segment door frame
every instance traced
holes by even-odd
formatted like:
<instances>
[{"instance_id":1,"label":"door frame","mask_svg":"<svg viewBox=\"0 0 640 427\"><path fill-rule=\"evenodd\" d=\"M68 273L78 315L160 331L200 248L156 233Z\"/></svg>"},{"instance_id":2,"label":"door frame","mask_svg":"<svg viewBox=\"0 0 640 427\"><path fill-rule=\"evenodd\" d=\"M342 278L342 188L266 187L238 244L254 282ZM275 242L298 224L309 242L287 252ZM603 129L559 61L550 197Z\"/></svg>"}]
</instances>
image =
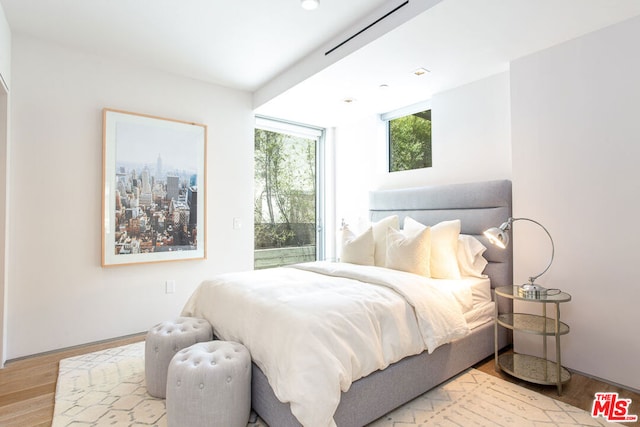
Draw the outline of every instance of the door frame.
<instances>
[{"instance_id":1,"label":"door frame","mask_svg":"<svg viewBox=\"0 0 640 427\"><path fill-rule=\"evenodd\" d=\"M325 158L326 130L323 128L265 116L255 115L255 128L286 134L294 135L316 140L316 169L315 173L316 187L316 260L324 260L326 257L326 231L325 224L326 220L325 203L326 194L325 181Z\"/></svg>"},{"instance_id":2,"label":"door frame","mask_svg":"<svg viewBox=\"0 0 640 427\"><path fill-rule=\"evenodd\" d=\"M8 243L8 210L9 188L9 164L8 160L9 154L9 90L0 74L0 368L3 368L7 358L7 291L8 273L7 269Z\"/></svg>"}]
</instances>

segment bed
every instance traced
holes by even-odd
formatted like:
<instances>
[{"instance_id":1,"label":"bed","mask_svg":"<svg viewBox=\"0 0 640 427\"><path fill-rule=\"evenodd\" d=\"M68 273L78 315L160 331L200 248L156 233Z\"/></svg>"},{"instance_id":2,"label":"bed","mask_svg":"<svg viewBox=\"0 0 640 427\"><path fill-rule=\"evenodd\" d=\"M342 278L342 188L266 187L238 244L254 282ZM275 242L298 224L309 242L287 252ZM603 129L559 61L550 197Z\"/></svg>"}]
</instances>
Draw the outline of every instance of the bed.
<instances>
[{"instance_id":1,"label":"bed","mask_svg":"<svg viewBox=\"0 0 640 427\"><path fill-rule=\"evenodd\" d=\"M376 292L373 298L391 304L394 318L417 317L416 327L398 326L399 333L391 326L383 339L374 339L363 333L354 333L352 339L342 335L337 342L354 341L357 348L382 346L381 355L376 357L334 356L341 363L327 363L327 368L319 365L321 359L334 357L331 353L325 356L323 347L309 347L303 373L317 371L321 378L330 378L328 388L335 389L333 375L340 376L340 388L334 401L324 405L324 393L305 390L299 393L308 407L301 409L301 403L294 399L289 403L282 403L275 395L288 396L278 384L278 377L287 376L287 364L275 370L267 360L272 359L289 363L287 354L306 351L307 341L323 346L324 328L294 321L300 313L296 311L288 312L295 295L289 300L286 293L277 295L279 311L273 315L289 322L291 329L312 330L304 337L282 334L261 334L255 323L261 319L266 329L272 318L261 311L265 302L262 283L250 284L245 292L243 286L213 284L206 282L199 287L185 307L183 314L206 317L212 324L215 332L223 338L242 342L248 346L254 360L252 375L252 407L269 425L275 427L300 426L299 418L306 425L364 426L494 353L495 338L500 349L510 343L510 337L504 329L494 337L494 324L486 319L486 306L484 320L474 324L474 318L466 313L463 322L467 330L462 331L457 315L441 322L451 311L445 303L442 309L425 308L418 312L422 295L414 296L416 287L406 287L403 281L415 275L383 269L347 264L310 263L273 272L256 273L266 282L282 281L286 292L298 293L297 282L316 281L318 276L336 276L328 286L346 290L345 284L354 285L353 297L347 296L351 291L338 291L345 295L345 305L351 299L356 300L363 287L358 283L370 281L377 286L367 286L367 292ZM370 195L370 218L373 223L395 216L406 225L411 221L429 226L459 219L460 234L474 237L486 247L483 257L488 262L484 270L489 297L492 288L512 284L512 252L491 247L482 235L483 231L502 222L511 215L511 182L503 180L394 190L373 191ZM224 301L225 292L237 298L257 299L259 305L243 311L243 303ZM355 372L364 374L344 382L342 369L333 373L334 365L347 366ZM428 337L435 329L437 338L445 335L433 326L445 323L447 343ZM398 357L400 344L411 346L408 357ZM362 367L369 358L382 367L369 373L370 367ZM498 312L510 312L509 302L501 298ZM247 275L226 275L224 280L242 282ZM369 329L367 317L346 319L347 323L365 323ZM328 406L332 409L329 418L314 418ZM272 338L274 351L263 349ZM401 303L395 300L397 293L407 298ZM214 300L219 300L215 309L206 308ZM437 285L427 292L440 295ZM234 317L233 324L221 325L230 317ZM276 347L290 349L276 355ZM458 295L452 294L442 299L457 299ZM316 301L324 301L322 294L318 294ZM317 407L309 406L316 398ZM275 274L285 274L281 280ZM310 303L307 311L314 311Z\"/></svg>"}]
</instances>

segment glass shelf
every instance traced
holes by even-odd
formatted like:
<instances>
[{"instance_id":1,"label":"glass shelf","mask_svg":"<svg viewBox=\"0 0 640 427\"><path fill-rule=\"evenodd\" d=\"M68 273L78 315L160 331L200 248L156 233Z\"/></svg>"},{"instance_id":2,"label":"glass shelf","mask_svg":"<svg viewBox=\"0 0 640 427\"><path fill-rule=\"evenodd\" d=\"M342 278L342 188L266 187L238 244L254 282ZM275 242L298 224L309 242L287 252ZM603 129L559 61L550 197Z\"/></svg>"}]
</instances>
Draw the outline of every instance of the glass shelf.
<instances>
[{"instance_id":1,"label":"glass shelf","mask_svg":"<svg viewBox=\"0 0 640 427\"><path fill-rule=\"evenodd\" d=\"M552 290L548 290L551 292L558 292L536 298L525 297L519 295L519 285L514 285L508 286L499 287L495 289L496 294L508 298L525 301L531 302L548 303L558 303L567 302L571 300L571 296L567 293L563 292L559 292Z\"/></svg>"},{"instance_id":2,"label":"glass shelf","mask_svg":"<svg viewBox=\"0 0 640 427\"><path fill-rule=\"evenodd\" d=\"M507 353L499 356L498 361L500 368L509 374L515 377L534 383L546 385L556 385L559 383L565 383L569 381L571 377L571 373L564 367L560 366L560 381L558 381L558 366L555 362L534 356L515 353Z\"/></svg>"},{"instance_id":3,"label":"glass shelf","mask_svg":"<svg viewBox=\"0 0 640 427\"><path fill-rule=\"evenodd\" d=\"M531 314L517 313L506 313L504 314L500 314L497 319L499 324L510 329L538 335L555 336L555 320L553 319ZM564 335L569 333L569 326L563 322L559 322L559 328L558 335Z\"/></svg>"}]
</instances>

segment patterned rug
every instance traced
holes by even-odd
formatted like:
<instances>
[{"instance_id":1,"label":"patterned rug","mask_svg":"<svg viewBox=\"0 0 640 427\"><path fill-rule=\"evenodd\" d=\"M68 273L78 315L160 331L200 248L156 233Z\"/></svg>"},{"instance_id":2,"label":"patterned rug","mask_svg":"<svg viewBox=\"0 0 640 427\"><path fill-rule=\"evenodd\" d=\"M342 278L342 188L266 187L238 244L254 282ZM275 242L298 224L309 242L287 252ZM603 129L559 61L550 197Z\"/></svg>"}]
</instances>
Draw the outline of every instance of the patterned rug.
<instances>
[{"instance_id":1,"label":"patterned rug","mask_svg":"<svg viewBox=\"0 0 640 427\"><path fill-rule=\"evenodd\" d=\"M451 380L426 393L371 424L371 427L458 426L597 426L607 424L602 418L595 419L587 412L470 368ZM129 345L61 360L55 399L53 427L72 426L149 426L166 427L165 401L147 395L144 380L144 342ZM264 422L253 414L248 427L267 427Z\"/></svg>"}]
</instances>

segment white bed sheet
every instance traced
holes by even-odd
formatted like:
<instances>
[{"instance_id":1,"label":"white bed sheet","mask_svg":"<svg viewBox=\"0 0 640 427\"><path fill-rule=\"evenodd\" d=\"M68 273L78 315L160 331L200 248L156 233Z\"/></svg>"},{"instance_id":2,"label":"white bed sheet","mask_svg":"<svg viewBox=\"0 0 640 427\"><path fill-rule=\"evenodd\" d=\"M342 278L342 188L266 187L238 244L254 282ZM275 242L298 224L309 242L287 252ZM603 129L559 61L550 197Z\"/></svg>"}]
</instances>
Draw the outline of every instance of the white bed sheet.
<instances>
[{"instance_id":1,"label":"white bed sheet","mask_svg":"<svg viewBox=\"0 0 640 427\"><path fill-rule=\"evenodd\" d=\"M470 288L471 286L473 304L474 308L484 303L492 301L491 284L489 278L469 278L465 277L464 280L470 279Z\"/></svg>"},{"instance_id":2,"label":"white bed sheet","mask_svg":"<svg viewBox=\"0 0 640 427\"><path fill-rule=\"evenodd\" d=\"M489 278L463 277L459 280L439 279L426 278L427 282L433 285L444 291L450 292L455 298L460 305L464 313L471 311L477 306L491 300L491 287Z\"/></svg>"},{"instance_id":3,"label":"white bed sheet","mask_svg":"<svg viewBox=\"0 0 640 427\"><path fill-rule=\"evenodd\" d=\"M465 319L469 328L472 330L475 328L493 320L495 307L495 303L492 301L485 301L474 306L474 308L464 314Z\"/></svg>"}]
</instances>

